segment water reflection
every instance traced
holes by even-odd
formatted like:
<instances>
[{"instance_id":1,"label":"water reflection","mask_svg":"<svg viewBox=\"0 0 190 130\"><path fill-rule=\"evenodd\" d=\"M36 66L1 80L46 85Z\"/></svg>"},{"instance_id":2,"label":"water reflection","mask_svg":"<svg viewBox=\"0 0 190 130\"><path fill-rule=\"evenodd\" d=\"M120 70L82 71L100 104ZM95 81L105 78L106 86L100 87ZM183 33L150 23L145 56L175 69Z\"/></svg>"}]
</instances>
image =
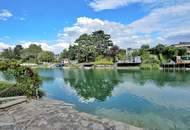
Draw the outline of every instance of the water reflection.
<instances>
[{"instance_id":1,"label":"water reflection","mask_svg":"<svg viewBox=\"0 0 190 130\"><path fill-rule=\"evenodd\" d=\"M64 70L64 81L76 90L77 94L84 98L84 99L88 100L92 98L93 98L100 101L105 101L107 97L111 96L112 91L115 86L120 82L117 71L109 70L99 70L95 71L91 70L85 70L71 69L68 69Z\"/></svg>"},{"instance_id":2,"label":"water reflection","mask_svg":"<svg viewBox=\"0 0 190 130\"><path fill-rule=\"evenodd\" d=\"M63 100L70 103L74 104L78 110L121 121L135 125L155 130L186 130L190 129L190 73L178 72L147 71L118 70L93 70L71 69L51 69L45 70L43 69L39 71L41 76L44 78L43 87L49 97L55 99ZM93 102L85 102L90 99Z\"/></svg>"}]
</instances>

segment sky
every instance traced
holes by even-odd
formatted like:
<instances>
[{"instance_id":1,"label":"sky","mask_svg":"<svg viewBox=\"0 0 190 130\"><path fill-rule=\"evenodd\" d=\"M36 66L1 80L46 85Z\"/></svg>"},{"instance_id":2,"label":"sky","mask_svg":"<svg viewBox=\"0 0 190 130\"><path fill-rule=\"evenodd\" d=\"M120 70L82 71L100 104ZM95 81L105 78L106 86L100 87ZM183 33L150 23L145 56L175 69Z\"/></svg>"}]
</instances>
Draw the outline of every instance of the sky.
<instances>
[{"instance_id":1,"label":"sky","mask_svg":"<svg viewBox=\"0 0 190 130\"><path fill-rule=\"evenodd\" d=\"M0 0L0 50L20 44L24 47L27 47L31 44L37 44L42 46L42 49L59 53L65 48L73 44L76 39L83 33L87 33L89 34L97 30L104 30L106 34L110 34L114 43L122 48L138 48L144 44L148 44L153 47L159 43L167 44L168 45L183 41L190 42L190 0Z\"/></svg>"}]
</instances>

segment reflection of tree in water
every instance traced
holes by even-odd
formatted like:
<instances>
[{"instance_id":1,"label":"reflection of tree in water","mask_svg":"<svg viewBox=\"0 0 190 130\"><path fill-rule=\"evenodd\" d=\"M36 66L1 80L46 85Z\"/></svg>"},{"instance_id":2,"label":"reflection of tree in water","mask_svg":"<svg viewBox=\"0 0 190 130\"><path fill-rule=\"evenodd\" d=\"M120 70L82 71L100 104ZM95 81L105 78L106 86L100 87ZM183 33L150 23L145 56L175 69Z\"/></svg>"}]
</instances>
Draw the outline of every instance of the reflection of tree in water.
<instances>
[{"instance_id":1,"label":"reflection of tree in water","mask_svg":"<svg viewBox=\"0 0 190 130\"><path fill-rule=\"evenodd\" d=\"M105 97L111 96L111 93L113 89L119 82L119 80L118 75L116 70L89 70L71 69L66 69L68 70L64 70L64 78L65 82L70 84L70 86L74 88L80 96L87 100L91 98L94 98L100 101L103 101L107 98Z\"/></svg>"},{"instance_id":2,"label":"reflection of tree in water","mask_svg":"<svg viewBox=\"0 0 190 130\"><path fill-rule=\"evenodd\" d=\"M131 75L133 80L135 80L135 82L140 83L142 85L144 85L147 81L151 81L155 83L156 85L160 87L164 87L167 83L168 84L173 87L184 86L189 86L190 82L190 74L187 72L176 72L172 71L168 72L160 71L135 71L123 70L119 70L118 73L123 75L121 76L124 77L124 75Z\"/></svg>"}]
</instances>

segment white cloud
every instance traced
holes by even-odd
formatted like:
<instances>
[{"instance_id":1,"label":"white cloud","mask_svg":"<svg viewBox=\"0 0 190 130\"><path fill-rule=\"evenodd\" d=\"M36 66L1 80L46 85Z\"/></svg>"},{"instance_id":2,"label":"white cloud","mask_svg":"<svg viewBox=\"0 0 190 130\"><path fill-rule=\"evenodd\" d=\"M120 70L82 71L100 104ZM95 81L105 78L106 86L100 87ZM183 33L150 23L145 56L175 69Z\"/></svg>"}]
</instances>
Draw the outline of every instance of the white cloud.
<instances>
[{"instance_id":1,"label":"white cloud","mask_svg":"<svg viewBox=\"0 0 190 130\"><path fill-rule=\"evenodd\" d=\"M33 44L40 45L43 50L55 52L53 53L57 54L61 52L62 52L63 49L68 47L69 46L65 43L60 42L55 44L49 44L48 42L44 41L39 41L41 42L37 41L38 42L34 41L21 41L19 44L23 46L24 48L28 48L29 46L29 45Z\"/></svg>"},{"instance_id":2,"label":"white cloud","mask_svg":"<svg viewBox=\"0 0 190 130\"><path fill-rule=\"evenodd\" d=\"M13 15L9 10L3 9L4 10L0 10L0 20L6 21L7 19L13 16Z\"/></svg>"},{"instance_id":3,"label":"white cloud","mask_svg":"<svg viewBox=\"0 0 190 130\"><path fill-rule=\"evenodd\" d=\"M94 0L88 4L96 11L98 11L110 9L116 9L120 7L127 6L131 4L140 3L140 4L149 5L147 6L151 8L158 7L164 7L174 5L176 5L180 3L187 2L190 0L182 0L178 1L174 0Z\"/></svg>"},{"instance_id":4,"label":"white cloud","mask_svg":"<svg viewBox=\"0 0 190 130\"><path fill-rule=\"evenodd\" d=\"M5 49L6 49L10 47L12 47L12 46L6 43L2 42L0 42L0 52L4 50Z\"/></svg>"},{"instance_id":5,"label":"white cloud","mask_svg":"<svg viewBox=\"0 0 190 130\"><path fill-rule=\"evenodd\" d=\"M132 28L133 32L139 32L149 34L153 34L158 33L157 40L159 40L159 38L166 42L171 42L173 43L178 42L182 40L190 40L190 13L189 15L190 9L190 3L184 3L186 4L172 6L164 8L156 9L152 11L149 15L144 17L144 18L138 20L129 25L130 28ZM180 40L179 36L182 36Z\"/></svg>"},{"instance_id":6,"label":"white cloud","mask_svg":"<svg viewBox=\"0 0 190 130\"><path fill-rule=\"evenodd\" d=\"M60 40L65 43L68 43L73 44L74 42L81 34L88 33L88 34L93 32L94 31L99 30L103 30L106 32L104 33L110 34L114 43L120 46L125 48L129 47L133 47L136 48L142 45L143 44L152 42L149 35L137 35L131 32L133 32L131 29L131 28L126 25L125 25L115 22L104 20L88 18L89 17L79 17L76 22L73 26L64 28L63 32L58 34L59 40Z\"/></svg>"},{"instance_id":7,"label":"white cloud","mask_svg":"<svg viewBox=\"0 0 190 130\"><path fill-rule=\"evenodd\" d=\"M151 3L156 0L93 0L90 4L90 5L95 11L99 11L109 9L115 9L119 7L126 6L132 3L136 3L140 2L145 3Z\"/></svg>"},{"instance_id":8,"label":"white cloud","mask_svg":"<svg viewBox=\"0 0 190 130\"><path fill-rule=\"evenodd\" d=\"M44 50L48 50L57 53L61 52L65 48L66 48L76 40L81 34L86 33L91 33L97 30L104 30L106 34L110 34L114 43L118 45L123 48L129 48L127 47L137 48L146 43L151 43L151 44L160 42L163 43L176 43L182 41L190 41L190 13L189 15L190 9L190 3L187 2L183 4L181 3L176 5L170 4L170 6L158 8L153 9L148 15L127 25L122 24L118 22L109 21L107 20L103 20L96 18L95 19L86 17L79 17L73 25L66 27L62 31L57 34L58 40L54 44L50 44L50 42L43 41L37 42L26 41L19 43L27 47L30 43L41 45ZM148 1L149 3L153 0L149 0L151 1ZM1 44L3 45L1 48L6 45Z\"/></svg>"},{"instance_id":9,"label":"white cloud","mask_svg":"<svg viewBox=\"0 0 190 130\"><path fill-rule=\"evenodd\" d=\"M55 53L56 54L58 54L63 51L64 48L68 48L69 45L65 43L61 42L57 42L56 44L51 44L46 41L21 41L15 44L16 45L11 45L7 43L1 42L0 43L0 52L4 50L5 49L9 48L13 48L17 45L22 45L24 49L25 48L26 48L30 47L28 46L32 44L40 45L43 50L47 51L51 51Z\"/></svg>"}]
</instances>

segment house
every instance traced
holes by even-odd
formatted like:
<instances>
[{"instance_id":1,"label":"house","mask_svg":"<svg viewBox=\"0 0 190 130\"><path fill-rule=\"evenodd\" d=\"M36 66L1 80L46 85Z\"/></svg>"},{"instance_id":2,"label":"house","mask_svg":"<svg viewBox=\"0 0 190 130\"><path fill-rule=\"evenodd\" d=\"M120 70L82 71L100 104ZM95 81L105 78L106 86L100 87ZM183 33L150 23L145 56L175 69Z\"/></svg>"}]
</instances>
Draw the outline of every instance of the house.
<instances>
[{"instance_id":1,"label":"house","mask_svg":"<svg viewBox=\"0 0 190 130\"><path fill-rule=\"evenodd\" d=\"M69 64L70 63L68 58L66 58L62 61L63 63L64 64Z\"/></svg>"},{"instance_id":2,"label":"house","mask_svg":"<svg viewBox=\"0 0 190 130\"><path fill-rule=\"evenodd\" d=\"M171 45L178 48L183 48L187 49L187 51L190 55L190 42L181 42L178 44Z\"/></svg>"},{"instance_id":3,"label":"house","mask_svg":"<svg viewBox=\"0 0 190 130\"><path fill-rule=\"evenodd\" d=\"M184 56L177 56L176 59L176 63L179 64L186 64L186 63L190 64L190 55L186 55Z\"/></svg>"}]
</instances>

